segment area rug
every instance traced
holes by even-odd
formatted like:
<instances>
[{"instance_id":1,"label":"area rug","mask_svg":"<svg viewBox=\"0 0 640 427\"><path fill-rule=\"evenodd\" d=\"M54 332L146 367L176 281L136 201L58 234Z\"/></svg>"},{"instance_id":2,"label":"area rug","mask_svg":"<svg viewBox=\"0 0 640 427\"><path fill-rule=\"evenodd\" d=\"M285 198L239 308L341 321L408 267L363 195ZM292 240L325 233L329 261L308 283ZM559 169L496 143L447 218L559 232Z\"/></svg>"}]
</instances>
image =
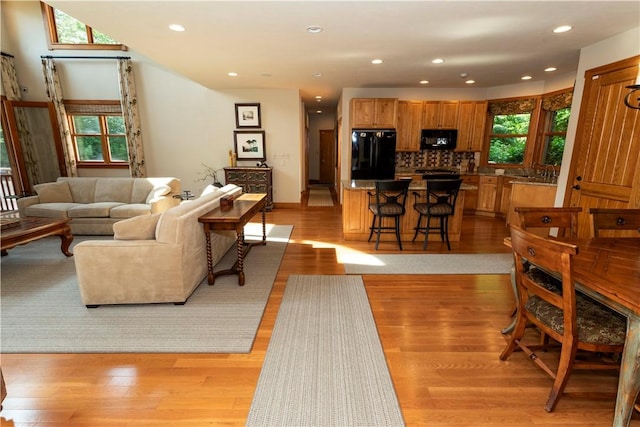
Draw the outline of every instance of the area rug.
<instances>
[{"instance_id":1,"label":"area rug","mask_svg":"<svg viewBox=\"0 0 640 427\"><path fill-rule=\"evenodd\" d=\"M475 254L378 254L350 253L341 257L339 261L344 264L346 274L509 274L513 263L513 255L509 253Z\"/></svg>"},{"instance_id":2,"label":"area rug","mask_svg":"<svg viewBox=\"0 0 640 427\"><path fill-rule=\"evenodd\" d=\"M327 187L317 187L311 187L309 191L308 206L334 206L332 198L330 191Z\"/></svg>"},{"instance_id":3,"label":"area rug","mask_svg":"<svg viewBox=\"0 0 640 427\"><path fill-rule=\"evenodd\" d=\"M246 285L238 287L236 275L218 277L214 286L208 286L205 278L184 305L162 304L104 305L94 309L87 309L80 299L73 258L67 258L60 251L60 238L48 238L12 249L1 261L1 353L122 353L126 352L147 353L246 353L250 351L291 232L292 226L269 226L267 246L254 246L245 259ZM215 268L230 267L235 260L236 250L234 245ZM261 235L261 225L250 223L245 230L248 240ZM75 238L74 244L80 241L99 238L93 235Z\"/></svg>"},{"instance_id":4,"label":"area rug","mask_svg":"<svg viewBox=\"0 0 640 427\"><path fill-rule=\"evenodd\" d=\"M288 280L246 424L248 426L403 426L404 422L388 369L362 279L356 276L291 275Z\"/></svg>"}]
</instances>

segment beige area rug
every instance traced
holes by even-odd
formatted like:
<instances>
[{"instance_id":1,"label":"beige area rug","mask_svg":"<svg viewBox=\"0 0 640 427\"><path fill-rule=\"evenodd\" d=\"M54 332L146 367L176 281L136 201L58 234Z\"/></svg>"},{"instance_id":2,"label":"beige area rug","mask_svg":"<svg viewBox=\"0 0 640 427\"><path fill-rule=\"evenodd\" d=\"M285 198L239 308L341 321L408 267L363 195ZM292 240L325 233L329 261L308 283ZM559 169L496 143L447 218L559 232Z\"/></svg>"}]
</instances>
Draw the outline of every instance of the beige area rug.
<instances>
[{"instance_id":1,"label":"beige area rug","mask_svg":"<svg viewBox=\"0 0 640 427\"><path fill-rule=\"evenodd\" d=\"M513 263L513 255L509 253L477 254L378 254L350 253L340 257L339 262L344 264L346 274L481 274L509 274Z\"/></svg>"},{"instance_id":2,"label":"beige area rug","mask_svg":"<svg viewBox=\"0 0 640 427\"><path fill-rule=\"evenodd\" d=\"M246 285L238 287L236 275L218 277L214 286L208 286L206 277L184 305L162 304L104 305L94 309L87 309L80 299L73 257L67 258L60 251L60 239L52 237L14 248L1 261L1 353L128 353L246 353L250 351L293 226L268 226L268 245L253 247L245 261ZM249 223L245 229L248 241L261 237L261 224ZM221 268L230 267L236 259L235 245L216 266ZM106 239L110 237L80 236L75 239L74 244L84 240Z\"/></svg>"},{"instance_id":3,"label":"beige area rug","mask_svg":"<svg viewBox=\"0 0 640 427\"><path fill-rule=\"evenodd\" d=\"M318 186L310 187L309 193L308 206L334 206L333 202L329 188L325 187Z\"/></svg>"},{"instance_id":4,"label":"beige area rug","mask_svg":"<svg viewBox=\"0 0 640 427\"><path fill-rule=\"evenodd\" d=\"M291 275L288 280L246 424L248 426L324 426L378 426L391 427L404 425L403 419L362 279L358 276Z\"/></svg>"}]
</instances>

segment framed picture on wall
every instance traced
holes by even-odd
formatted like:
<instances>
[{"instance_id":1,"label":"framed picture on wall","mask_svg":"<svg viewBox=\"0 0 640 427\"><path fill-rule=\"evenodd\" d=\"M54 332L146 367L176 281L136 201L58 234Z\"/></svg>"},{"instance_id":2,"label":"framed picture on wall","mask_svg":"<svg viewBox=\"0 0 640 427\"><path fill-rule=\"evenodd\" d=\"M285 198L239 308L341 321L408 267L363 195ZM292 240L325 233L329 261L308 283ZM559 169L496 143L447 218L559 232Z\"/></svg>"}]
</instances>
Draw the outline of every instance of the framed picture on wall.
<instances>
[{"instance_id":1,"label":"framed picture on wall","mask_svg":"<svg viewBox=\"0 0 640 427\"><path fill-rule=\"evenodd\" d=\"M235 106L236 128L261 128L260 103L236 103Z\"/></svg>"},{"instance_id":2,"label":"framed picture on wall","mask_svg":"<svg viewBox=\"0 0 640 427\"><path fill-rule=\"evenodd\" d=\"M265 131L234 131L235 148L237 160L257 160L262 161L266 160L265 145Z\"/></svg>"}]
</instances>

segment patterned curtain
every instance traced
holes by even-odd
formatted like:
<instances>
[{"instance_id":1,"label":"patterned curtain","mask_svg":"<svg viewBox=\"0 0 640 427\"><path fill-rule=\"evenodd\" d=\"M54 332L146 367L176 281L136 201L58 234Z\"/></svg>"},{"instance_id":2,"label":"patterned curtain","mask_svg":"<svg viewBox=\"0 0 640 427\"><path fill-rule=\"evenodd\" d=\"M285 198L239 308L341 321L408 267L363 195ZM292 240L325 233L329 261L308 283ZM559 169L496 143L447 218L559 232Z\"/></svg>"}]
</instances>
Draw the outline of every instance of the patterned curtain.
<instances>
[{"instance_id":1,"label":"patterned curtain","mask_svg":"<svg viewBox=\"0 0 640 427\"><path fill-rule=\"evenodd\" d=\"M33 139L29 121L24 110L20 108L14 111L19 141L13 141L21 144L24 164L30 185L41 183L43 181L42 176L37 160L35 143ZM14 63L14 58L3 54L1 60L1 76L3 89L4 93L8 100L20 101L22 99Z\"/></svg>"},{"instance_id":2,"label":"patterned curtain","mask_svg":"<svg viewBox=\"0 0 640 427\"><path fill-rule=\"evenodd\" d=\"M550 95L543 96L542 101L542 109L546 111L556 111L561 109L570 107L572 102L573 92L573 88L568 90Z\"/></svg>"},{"instance_id":3,"label":"patterned curtain","mask_svg":"<svg viewBox=\"0 0 640 427\"><path fill-rule=\"evenodd\" d=\"M129 168L131 177L146 177L146 169L141 131L138 111L136 90L131 60L128 58L118 58L118 69L122 111L124 119L126 137L128 146L129 164Z\"/></svg>"},{"instance_id":4,"label":"patterned curtain","mask_svg":"<svg viewBox=\"0 0 640 427\"><path fill-rule=\"evenodd\" d=\"M522 99L507 101L495 101L489 103L489 112L493 115L507 115L528 113L533 111L535 109L537 100L536 98L530 98L528 99Z\"/></svg>"},{"instance_id":5,"label":"patterned curtain","mask_svg":"<svg viewBox=\"0 0 640 427\"><path fill-rule=\"evenodd\" d=\"M43 58L42 61L46 89L48 98L54 105L57 120L62 142L64 159L66 171L68 176L73 177L78 176L77 165L75 157L75 152L72 138L66 117L66 109L64 105L63 95L59 76L52 58Z\"/></svg>"}]
</instances>

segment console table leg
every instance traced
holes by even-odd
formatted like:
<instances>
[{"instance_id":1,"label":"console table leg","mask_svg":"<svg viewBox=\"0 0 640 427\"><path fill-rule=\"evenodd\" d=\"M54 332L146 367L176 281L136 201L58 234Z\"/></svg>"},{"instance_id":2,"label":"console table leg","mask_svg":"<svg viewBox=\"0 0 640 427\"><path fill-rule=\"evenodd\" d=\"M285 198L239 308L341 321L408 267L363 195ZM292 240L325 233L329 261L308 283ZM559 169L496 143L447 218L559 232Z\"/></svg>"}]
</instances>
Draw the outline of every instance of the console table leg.
<instances>
[{"instance_id":1,"label":"console table leg","mask_svg":"<svg viewBox=\"0 0 640 427\"><path fill-rule=\"evenodd\" d=\"M237 246L237 272L238 276L239 286L244 286L245 280L245 275L243 269L244 246L245 237L243 227L239 227L238 233Z\"/></svg>"},{"instance_id":2,"label":"console table leg","mask_svg":"<svg viewBox=\"0 0 640 427\"><path fill-rule=\"evenodd\" d=\"M262 244L265 245L266 243L266 207L262 209Z\"/></svg>"},{"instance_id":3,"label":"console table leg","mask_svg":"<svg viewBox=\"0 0 640 427\"><path fill-rule=\"evenodd\" d=\"M212 250L211 249L211 239L209 230L205 230L206 246L207 257L208 277L208 283L211 287L215 282L215 276L213 272Z\"/></svg>"}]
</instances>

